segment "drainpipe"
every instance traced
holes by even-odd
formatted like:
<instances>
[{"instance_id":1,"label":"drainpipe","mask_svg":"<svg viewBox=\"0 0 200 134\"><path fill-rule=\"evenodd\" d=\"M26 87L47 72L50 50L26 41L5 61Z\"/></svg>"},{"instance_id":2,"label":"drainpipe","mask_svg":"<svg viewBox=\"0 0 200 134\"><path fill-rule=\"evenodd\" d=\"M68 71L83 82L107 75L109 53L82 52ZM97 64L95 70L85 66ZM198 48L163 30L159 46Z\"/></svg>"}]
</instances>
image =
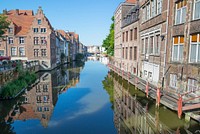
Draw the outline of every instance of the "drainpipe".
<instances>
[{"instance_id":1,"label":"drainpipe","mask_svg":"<svg viewBox=\"0 0 200 134\"><path fill-rule=\"evenodd\" d=\"M167 11L168 9L167 14L166 27L166 33L165 34L167 38L166 37L165 43L164 56L164 61L163 74L162 85L162 89L164 89L164 83L165 77L166 63L166 53L167 49L168 35L167 37L168 32L169 20L169 14L170 8L169 10L170 5L169 7L170 1L171 0L168 0Z\"/></svg>"}]
</instances>

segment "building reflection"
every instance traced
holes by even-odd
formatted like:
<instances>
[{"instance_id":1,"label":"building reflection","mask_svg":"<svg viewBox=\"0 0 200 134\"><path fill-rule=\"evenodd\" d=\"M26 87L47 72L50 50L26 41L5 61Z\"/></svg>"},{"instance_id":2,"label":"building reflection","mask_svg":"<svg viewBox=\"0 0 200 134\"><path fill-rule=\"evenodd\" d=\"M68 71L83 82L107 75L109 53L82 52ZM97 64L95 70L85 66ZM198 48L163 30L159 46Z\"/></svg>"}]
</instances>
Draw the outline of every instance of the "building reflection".
<instances>
[{"instance_id":1,"label":"building reflection","mask_svg":"<svg viewBox=\"0 0 200 134\"><path fill-rule=\"evenodd\" d=\"M44 128L48 127L48 124L51 118L51 116L58 100L58 96L62 93L68 91L66 90L72 86L75 86L79 81L80 77L80 73L83 68L84 64L78 64L74 63L70 66L64 66L62 67L49 72L42 72L38 73L38 79L37 81L32 87L28 88L26 92L19 98L15 100L2 102L0 103L0 107L6 107L6 102L10 104L12 104L13 101L13 105L9 107L9 109L4 110L0 110L1 123L5 122L5 123L17 121L15 120L22 120L22 121L35 119L40 120L41 124ZM1 112L5 112L6 110L6 112L3 117L1 113Z\"/></svg>"},{"instance_id":2,"label":"building reflection","mask_svg":"<svg viewBox=\"0 0 200 134\"><path fill-rule=\"evenodd\" d=\"M163 107L157 108L155 108L155 103L152 102L153 100L145 98L145 95L138 90L134 88L134 86L131 87L129 83L125 81L115 74L111 73L107 76L113 80L113 96L114 102L113 100L114 110L114 120L115 126L118 132L118 134L156 134L160 133L165 134L196 133L194 132L200 127L198 123L194 121L191 122L193 123L189 123L184 120L182 120L178 119L176 113L173 112Z\"/></svg>"}]
</instances>

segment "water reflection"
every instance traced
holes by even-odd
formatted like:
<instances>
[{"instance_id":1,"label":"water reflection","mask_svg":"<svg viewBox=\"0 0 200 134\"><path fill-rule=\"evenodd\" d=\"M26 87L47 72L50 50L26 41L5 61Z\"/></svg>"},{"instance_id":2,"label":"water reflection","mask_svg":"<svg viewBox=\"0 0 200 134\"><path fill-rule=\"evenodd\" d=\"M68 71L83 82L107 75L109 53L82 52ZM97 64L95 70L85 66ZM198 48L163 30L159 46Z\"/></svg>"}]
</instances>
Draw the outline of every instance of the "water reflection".
<instances>
[{"instance_id":1,"label":"water reflection","mask_svg":"<svg viewBox=\"0 0 200 134\"><path fill-rule=\"evenodd\" d=\"M132 133L136 134L139 133L150 134L157 133L172 134L177 133L175 134L184 133L197 133L200 128L200 125L196 122L192 120L191 122L186 122L183 118L182 120L178 119L177 114L178 113L173 112L162 106L159 109L155 108L155 104L153 100L149 99L146 98L144 93L140 92L139 90L135 89L135 87L127 82L117 75L112 72L110 72L107 78L103 81L104 85L105 88L110 95L110 99L113 103L114 109L114 119L115 127L116 127L119 134L128 134ZM112 84L114 87L113 86L114 91L112 93ZM113 99L112 101L112 97L113 95Z\"/></svg>"},{"instance_id":2,"label":"water reflection","mask_svg":"<svg viewBox=\"0 0 200 134\"><path fill-rule=\"evenodd\" d=\"M14 133L13 128L11 124L16 121L36 120L39 120L42 126L45 128L48 126L55 106L58 100L58 96L63 92L66 92L68 88L75 86L79 81L80 77L80 73L84 66L84 62L80 62L78 63L73 63L69 66L63 66L54 70L50 72L41 72L36 75L38 75L38 79L34 86L27 89L27 90L23 95L19 97L14 100L6 101L0 101L0 132L5 134Z\"/></svg>"}]
</instances>

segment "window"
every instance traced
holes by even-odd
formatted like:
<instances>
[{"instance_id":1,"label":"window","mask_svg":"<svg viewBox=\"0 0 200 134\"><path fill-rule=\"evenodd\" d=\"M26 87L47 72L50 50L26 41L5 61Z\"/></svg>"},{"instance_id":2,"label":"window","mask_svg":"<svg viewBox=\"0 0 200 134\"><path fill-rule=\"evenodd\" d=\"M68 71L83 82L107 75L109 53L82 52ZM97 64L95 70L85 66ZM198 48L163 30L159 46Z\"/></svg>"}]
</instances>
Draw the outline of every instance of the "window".
<instances>
[{"instance_id":1,"label":"window","mask_svg":"<svg viewBox=\"0 0 200 134\"><path fill-rule=\"evenodd\" d=\"M123 47L122 54L123 59L124 57L124 51L125 51Z\"/></svg>"},{"instance_id":2,"label":"window","mask_svg":"<svg viewBox=\"0 0 200 134\"><path fill-rule=\"evenodd\" d=\"M24 37L19 37L19 44L24 44Z\"/></svg>"},{"instance_id":3,"label":"window","mask_svg":"<svg viewBox=\"0 0 200 134\"><path fill-rule=\"evenodd\" d=\"M39 55L39 49L34 49L34 57L38 57Z\"/></svg>"},{"instance_id":4,"label":"window","mask_svg":"<svg viewBox=\"0 0 200 134\"><path fill-rule=\"evenodd\" d=\"M38 25L41 25L41 19L38 19Z\"/></svg>"},{"instance_id":5,"label":"window","mask_svg":"<svg viewBox=\"0 0 200 134\"><path fill-rule=\"evenodd\" d=\"M46 28L41 28L41 33L46 33Z\"/></svg>"},{"instance_id":6,"label":"window","mask_svg":"<svg viewBox=\"0 0 200 134\"><path fill-rule=\"evenodd\" d=\"M147 79L148 75L147 72L148 71L144 70L144 77L146 77Z\"/></svg>"},{"instance_id":7,"label":"window","mask_svg":"<svg viewBox=\"0 0 200 134\"><path fill-rule=\"evenodd\" d=\"M130 55L129 59L132 60L132 47L130 47L130 52L129 57Z\"/></svg>"},{"instance_id":8,"label":"window","mask_svg":"<svg viewBox=\"0 0 200 134\"><path fill-rule=\"evenodd\" d=\"M128 59L128 47L126 47L126 59Z\"/></svg>"},{"instance_id":9,"label":"window","mask_svg":"<svg viewBox=\"0 0 200 134\"><path fill-rule=\"evenodd\" d=\"M128 40L128 31L126 31L126 43Z\"/></svg>"},{"instance_id":10,"label":"window","mask_svg":"<svg viewBox=\"0 0 200 134\"><path fill-rule=\"evenodd\" d=\"M125 33L123 31L123 37L122 41L124 42L125 38Z\"/></svg>"},{"instance_id":11,"label":"window","mask_svg":"<svg viewBox=\"0 0 200 134\"><path fill-rule=\"evenodd\" d=\"M150 19L150 4L147 4L146 9L146 20Z\"/></svg>"},{"instance_id":12,"label":"window","mask_svg":"<svg viewBox=\"0 0 200 134\"><path fill-rule=\"evenodd\" d=\"M149 80L153 80L152 76L152 72L148 72L148 78Z\"/></svg>"},{"instance_id":13,"label":"window","mask_svg":"<svg viewBox=\"0 0 200 134\"><path fill-rule=\"evenodd\" d=\"M38 45L39 43L39 37L34 37L34 45Z\"/></svg>"},{"instance_id":14,"label":"window","mask_svg":"<svg viewBox=\"0 0 200 134\"><path fill-rule=\"evenodd\" d=\"M137 48L138 47L134 46L134 60L137 60Z\"/></svg>"},{"instance_id":15,"label":"window","mask_svg":"<svg viewBox=\"0 0 200 134\"><path fill-rule=\"evenodd\" d=\"M49 111L49 107L44 107L44 111Z\"/></svg>"},{"instance_id":16,"label":"window","mask_svg":"<svg viewBox=\"0 0 200 134\"><path fill-rule=\"evenodd\" d=\"M151 7L151 14L153 18L156 14L156 0L152 0Z\"/></svg>"},{"instance_id":17,"label":"window","mask_svg":"<svg viewBox=\"0 0 200 134\"><path fill-rule=\"evenodd\" d=\"M13 44L13 37L8 37L8 44Z\"/></svg>"},{"instance_id":18,"label":"window","mask_svg":"<svg viewBox=\"0 0 200 134\"><path fill-rule=\"evenodd\" d=\"M137 38L137 28L134 28L134 40L138 39Z\"/></svg>"},{"instance_id":19,"label":"window","mask_svg":"<svg viewBox=\"0 0 200 134\"><path fill-rule=\"evenodd\" d=\"M47 56L46 51L46 49L41 49L41 55L42 57L46 57Z\"/></svg>"},{"instance_id":20,"label":"window","mask_svg":"<svg viewBox=\"0 0 200 134\"><path fill-rule=\"evenodd\" d=\"M172 87L176 89L177 87L177 75L175 74L170 74L170 87Z\"/></svg>"},{"instance_id":21,"label":"window","mask_svg":"<svg viewBox=\"0 0 200 134\"><path fill-rule=\"evenodd\" d=\"M48 102L48 98L50 98L48 96L44 96L43 98L44 102Z\"/></svg>"},{"instance_id":22,"label":"window","mask_svg":"<svg viewBox=\"0 0 200 134\"><path fill-rule=\"evenodd\" d=\"M40 112L42 112L42 107L37 107L37 111Z\"/></svg>"},{"instance_id":23,"label":"window","mask_svg":"<svg viewBox=\"0 0 200 134\"><path fill-rule=\"evenodd\" d=\"M160 50L160 35L156 35L155 37L154 46L154 54L159 54Z\"/></svg>"},{"instance_id":24,"label":"window","mask_svg":"<svg viewBox=\"0 0 200 134\"><path fill-rule=\"evenodd\" d=\"M190 58L190 62L196 63L200 63L200 34L194 34L196 35L191 35L190 48L190 56L189 54Z\"/></svg>"},{"instance_id":25,"label":"window","mask_svg":"<svg viewBox=\"0 0 200 134\"><path fill-rule=\"evenodd\" d=\"M146 8L144 6L142 9L142 22L145 22L146 18Z\"/></svg>"},{"instance_id":26,"label":"window","mask_svg":"<svg viewBox=\"0 0 200 134\"><path fill-rule=\"evenodd\" d=\"M176 15L175 24L177 25L178 24L185 23L186 19L186 6L187 2L188 1L184 0L182 1L181 1L177 3L176 4Z\"/></svg>"},{"instance_id":27,"label":"window","mask_svg":"<svg viewBox=\"0 0 200 134\"><path fill-rule=\"evenodd\" d=\"M153 54L153 50L154 42L154 37L152 36L150 37L149 50L149 54Z\"/></svg>"},{"instance_id":28,"label":"window","mask_svg":"<svg viewBox=\"0 0 200 134\"><path fill-rule=\"evenodd\" d=\"M17 54L17 52L16 47L11 47L11 56L16 56Z\"/></svg>"},{"instance_id":29,"label":"window","mask_svg":"<svg viewBox=\"0 0 200 134\"><path fill-rule=\"evenodd\" d=\"M48 92L48 85L43 85L43 92Z\"/></svg>"},{"instance_id":30,"label":"window","mask_svg":"<svg viewBox=\"0 0 200 134\"><path fill-rule=\"evenodd\" d=\"M194 19L200 19L200 0L195 0L194 5Z\"/></svg>"},{"instance_id":31,"label":"window","mask_svg":"<svg viewBox=\"0 0 200 134\"><path fill-rule=\"evenodd\" d=\"M33 32L36 33L38 33L39 29L38 31L38 28L33 28Z\"/></svg>"},{"instance_id":32,"label":"window","mask_svg":"<svg viewBox=\"0 0 200 134\"><path fill-rule=\"evenodd\" d=\"M157 13L160 14L162 10L162 0L157 0Z\"/></svg>"},{"instance_id":33,"label":"window","mask_svg":"<svg viewBox=\"0 0 200 134\"><path fill-rule=\"evenodd\" d=\"M46 44L46 37L41 37L41 44Z\"/></svg>"},{"instance_id":34,"label":"window","mask_svg":"<svg viewBox=\"0 0 200 134\"><path fill-rule=\"evenodd\" d=\"M25 51L24 47L20 47L19 50L19 55L21 56L25 56Z\"/></svg>"},{"instance_id":35,"label":"window","mask_svg":"<svg viewBox=\"0 0 200 134\"><path fill-rule=\"evenodd\" d=\"M144 54L145 53L145 49L143 48L145 48L144 43L144 39L142 39L141 43L142 41L141 46L142 44L141 48L142 48L141 52Z\"/></svg>"},{"instance_id":36,"label":"window","mask_svg":"<svg viewBox=\"0 0 200 134\"><path fill-rule=\"evenodd\" d=\"M13 28L8 28L8 33L12 34L13 32Z\"/></svg>"},{"instance_id":37,"label":"window","mask_svg":"<svg viewBox=\"0 0 200 134\"><path fill-rule=\"evenodd\" d=\"M197 84L198 83L197 80L193 79L190 79L189 77L188 82L188 92L197 90L198 87Z\"/></svg>"},{"instance_id":38,"label":"window","mask_svg":"<svg viewBox=\"0 0 200 134\"><path fill-rule=\"evenodd\" d=\"M41 92L40 87L40 85L36 85L36 93Z\"/></svg>"},{"instance_id":39,"label":"window","mask_svg":"<svg viewBox=\"0 0 200 134\"><path fill-rule=\"evenodd\" d=\"M4 56L4 50L0 50L0 56Z\"/></svg>"},{"instance_id":40,"label":"window","mask_svg":"<svg viewBox=\"0 0 200 134\"><path fill-rule=\"evenodd\" d=\"M145 49L144 54L147 54L148 52L148 38L145 38Z\"/></svg>"},{"instance_id":41,"label":"window","mask_svg":"<svg viewBox=\"0 0 200 134\"><path fill-rule=\"evenodd\" d=\"M133 39L133 30L131 28L130 33L130 41L134 40Z\"/></svg>"},{"instance_id":42,"label":"window","mask_svg":"<svg viewBox=\"0 0 200 134\"><path fill-rule=\"evenodd\" d=\"M176 61L181 62L183 59L183 51L184 37L179 37L181 36L177 37L174 37L173 40L172 57L172 61Z\"/></svg>"}]
</instances>

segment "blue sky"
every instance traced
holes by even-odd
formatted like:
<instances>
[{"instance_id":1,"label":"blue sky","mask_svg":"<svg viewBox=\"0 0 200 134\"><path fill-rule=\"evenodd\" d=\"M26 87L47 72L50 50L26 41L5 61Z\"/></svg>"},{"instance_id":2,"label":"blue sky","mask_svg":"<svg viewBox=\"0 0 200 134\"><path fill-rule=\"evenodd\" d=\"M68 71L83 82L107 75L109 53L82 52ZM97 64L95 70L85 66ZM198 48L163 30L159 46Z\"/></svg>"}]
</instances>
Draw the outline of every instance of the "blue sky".
<instances>
[{"instance_id":1,"label":"blue sky","mask_svg":"<svg viewBox=\"0 0 200 134\"><path fill-rule=\"evenodd\" d=\"M48 18L55 29L61 29L66 30L73 31L79 34L80 36L80 41L85 45L102 45L103 40L109 32L109 28L111 23L111 18L113 15L115 10L120 3L124 1L125 0L0 0L0 11L1 13L3 9L11 10L12 9L32 9L35 13L40 5L43 9L45 14Z\"/></svg>"}]
</instances>

